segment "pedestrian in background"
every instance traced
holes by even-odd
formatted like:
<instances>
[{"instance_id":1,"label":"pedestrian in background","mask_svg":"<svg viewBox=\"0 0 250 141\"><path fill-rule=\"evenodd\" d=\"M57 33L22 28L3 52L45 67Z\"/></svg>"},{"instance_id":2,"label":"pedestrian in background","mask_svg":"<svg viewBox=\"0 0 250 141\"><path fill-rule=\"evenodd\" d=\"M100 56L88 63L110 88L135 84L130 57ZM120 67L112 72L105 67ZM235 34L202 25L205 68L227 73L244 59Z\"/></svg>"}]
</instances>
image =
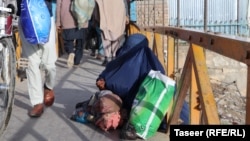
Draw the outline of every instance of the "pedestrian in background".
<instances>
[{"instance_id":1,"label":"pedestrian in background","mask_svg":"<svg viewBox=\"0 0 250 141\"><path fill-rule=\"evenodd\" d=\"M91 54L90 55L95 57L96 59L101 60L102 60L103 54L104 54L103 51L103 47L102 40L101 36L102 32L100 28L100 23L99 8L97 3L95 1L95 5L92 15L90 22L90 26L88 26L93 28L88 28L93 30L95 31L88 30L91 32L95 33L94 36L95 34L97 41L97 45L95 49L94 47L91 51ZM97 56L96 53L96 49L97 51Z\"/></svg>"},{"instance_id":2,"label":"pedestrian in background","mask_svg":"<svg viewBox=\"0 0 250 141\"><path fill-rule=\"evenodd\" d=\"M125 0L96 0L97 3L99 8L100 24L100 28L102 31L102 42L104 50L104 56L105 56L104 60L102 64L104 67L110 61L116 58L116 51L121 47L125 40L125 29L126 25L128 22L128 17L127 19L128 14L127 9L127 1Z\"/></svg>"},{"instance_id":3,"label":"pedestrian in background","mask_svg":"<svg viewBox=\"0 0 250 141\"><path fill-rule=\"evenodd\" d=\"M68 67L77 66L79 66L81 60L83 56L83 45L85 40L86 32L88 26L88 22L85 23L87 24L81 25L81 28L78 28L78 25L76 19L72 13L71 10L71 0L57 0L56 13L56 25L58 30L62 30L62 34L64 45L65 50L68 55L68 58L67 63Z\"/></svg>"}]
</instances>

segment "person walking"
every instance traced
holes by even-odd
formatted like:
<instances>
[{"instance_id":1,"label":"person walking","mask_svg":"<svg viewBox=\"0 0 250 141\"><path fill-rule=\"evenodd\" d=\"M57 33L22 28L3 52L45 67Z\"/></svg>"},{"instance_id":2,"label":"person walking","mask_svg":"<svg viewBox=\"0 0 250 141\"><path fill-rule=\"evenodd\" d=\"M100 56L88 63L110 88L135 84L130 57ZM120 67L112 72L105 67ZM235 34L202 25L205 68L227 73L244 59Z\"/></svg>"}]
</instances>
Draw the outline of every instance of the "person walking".
<instances>
[{"instance_id":1,"label":"person walking","mask_svg":"<svg viewBox=\"0 0 250 141\"><path fill-rule=\"evenodd\" d=\"M100 28L102 31L102 42L104 50L104 56L105 56L104 60L102 64L104 67L110 61L116 58L116 51L121 47L125 40L125 29L127 22L127 3L123 0L96 0L97 3L99 8L100 24Z\"/></svg>"},{"instance_id":2,"label":"person walking","mask_svg":"<svg viewBox=\"0 0 250 141\"><path fill-rule=\"evenodd\" d=\"M101 60L102 60L103 52L102 38L101 37L102 32L100 28L100 20L98 4L95 1L95 7L94 7L92 15L89 26L89 33L88 37L91 37L91 35L94 35L97 41L96 48L92 48L91 50L91 54L90 55L95 57L96 59ZM96 53L96 49L97 51L97 56Z\"/></svg>"},{"instance_id":3,"label":"person walking","mask_svg":"<svg viewBox=\"0 0 250 141\"><path fill-rule=\"evenodd\" d=\"M68 67L77 66L79 65L81 60L83 56L83 46L85 39L87 29L88 25L88 22L87 22L82 25L81 24L81 28L78 28L78 25L76 19L72 13L71 10L71 0L57 0L56 13L56 25L58 30L62 30L62 34L64 45L65 50L68 55L68 58L67 63Z\"/></svg>"},{"instance_id":4,"label":"person walking","mask_svg":"<svg viewBox=\"0 0 250 141\"><path fill-rule=\"evenodd\" d=\"M54 92L53 90L55 83L56 71L56 67L55 63L57 59L55 35L55 22L52 13L52 5L51 0L44 0L47 6L50 13L51 22L51 26L49 36L49 41L44 44L32 44L26 40L24 34L23 29L28 27L22 27L21 20L19 20L18 29L20 36L22 47L22 57L27 58L28 60L28 67L26 70L28 89L29 98L31 103L33 107L27 114L31 117L39 117L43 114L44 110L44 105L49 107L53 105L55 98ZM17 3L18 8L17 15L19 19L22 18L21 10L21 6L22 0L18 0ZM42 75L42 70L44 70L45 74L46 75ZM43 80L42 76L46 77Z\"/></svg>"}]
</instances>

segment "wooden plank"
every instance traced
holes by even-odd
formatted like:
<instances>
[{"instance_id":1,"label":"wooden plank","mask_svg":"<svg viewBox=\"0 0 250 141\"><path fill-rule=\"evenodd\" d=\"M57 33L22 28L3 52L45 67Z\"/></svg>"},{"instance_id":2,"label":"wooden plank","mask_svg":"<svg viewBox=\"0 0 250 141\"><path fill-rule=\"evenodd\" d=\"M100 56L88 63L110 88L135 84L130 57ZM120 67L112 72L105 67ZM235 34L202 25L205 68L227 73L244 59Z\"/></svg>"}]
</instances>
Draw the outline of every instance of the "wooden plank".
<instances>
[{"instance_id":1,"label":"wooden plank","mask_svg":"<svg viewBox=\"0 0 250 141\"><path fill-rule=\"evenodd\" d=\"M174 79L175 71L174 69L175 65L175 51L174 42L174 38L170 36L168 36L167 39L168 39L167 42L168 43L167 46L167 75L172 78Z\"/></svg>"},{"instance_id":2,"label":"wooden plank","mask_svg":"<svg viewBox=\"0 0 250 141\"><path fill-rule=\"evenodd\" d=\"M183 70L181 77L177 86L177 89L176 94L174 100L173 107L171 112L172 114L170 118L170 124L168 125L178 124L179 116L180 118L180 113L182 109L184 102L185 99L187 94L188 89L190 88L191 74L192 61L191 54L191 48L190 48L187 55Z\"/></svg>"},{"instance_id":3,"label":"wooden plank","mask_svg":"<svg viewBox=\"0 0 250 141\"><path fill-rule=\"evenodd\" d=\"M158 33L162 34L166 34L173 37L186 41L190 43L196 44L202 47L215 52L222 55L241 62L246 64L247 51L249 51L250 43L250 38L234 36L210 33L199 30L185 28L169 27L143 27L144 30Z\"/></svg>"},{"instance_id":4,"label":"wooden plank","mask_svg":"<svg viewBox=\"0 0 250 141\"><path fill-rule=\"evenodd\" d=\"M153 42L154 36L153 38L152 32L145 32L145 36L147 37L148 41L149 48L153 50Z\"/></svg>"},{"instance_id":5,"label":"wooden plank","mask_svg":"<svg viewBox=\"0 0 250 141\"><path fill-rule=\"evenodd\" d=\"M174 68L175 64L175 52L174 47L175 49L174 42L174 38L170 37L172 36L167 36L167 59L166 63L167 61L166 75L171 78L174 79L175 79L175 75L174 70L175 72ZM166 119L167 123L170 123L171 121L172 111L171 111L167 113ZM172 109L174 105L173 106L174 102L174 100L173 98L170 105L170 109Z\"/></svg>"},{"instance_id":6,"label":"wooden plank","mask_svg":"<svg viewBox=\"0 0 250 141\"><path fill-rule=\"evenodd\" d=\"M59 56L63 55L65 52L64 46L64 42L62 36L62 31L63 30L59 29L57 31L57 37L56 41L57 45L58 55Z\"/></svg>"},{"instance_id":7,"label":"wooden plank","mask_svg":"<svg viewBox=\"0 0 250 141\"><path fill-rule=\"evenodd\" d=\"M21 57L21 49L22 51L21 46L21 41L18 30L17 30L13 32L15 33L14 34L16 41L16 58L18 61Z\"/></svg>"},{"instance_id":8,"label":"wooden plank","mask_svg":"<svg viewBox=\"0 0 250 141\"><path fill-rule=\"evenodd\" d=\"M166 71L166 66L164 58L165 58L164 55L163 39L162 35L160 34L155 33L154 38L154 44L153 49L155 53L162 65L166 73L167 69Z\"/></svg>"},{"instance_id":9,"label":"wooden plank","mask_svg":"<svg viewBox=\"0 0 250 141\"><path fill-rule=\"evenodd\" d=\"M140 33L140 30L136 24L132 23L131 23L127 26L129 26L128 31L128 35L135 34L136 33Z\"/></svg>"},{"instance_id":10,"label":"wooden plank","mask_svg":"<svg viewBox=\"0 0 250 141\"><path fill-rule=\"evenodd\" d=\"M21 40L19 34L18 30L14 30L13 33L15 37L16 41L16 47L15 45L16 50L15 54L16 52L16 59L17 61L21 58L22 50ZM16 73L16 79L17 83L19 81L21 81L21 79L18 75L18 73ZM18 62L16 65L16 69L20 68L19 67Z\"/></svg>"},{"instance_id":11,"label":"wooden plank","mask_svg":"<svg viewBox=\"0 0 250 141\"><path fill-rule=\"evenodd\" d=\"M191 79L190 96L190 102L189 100L190 108L190 124L195 125L201 124L200 123L201 110L200 107L199 96L198 85L197 87L196 77L194 72L194 68L192 65Z\"/></svg>"},{"instance_id":12,"label":"wooden plank","mask_svg":"<svg viewBox=\"0 0 250 141\"><path fill-rule=\"evenodd\" d=\"M211 86L209 77L207 70L206 61L204 52L203 48L197 45L193 44L192 45L193 54L194 62L194 68L196 77L196 81L199 82L198 85L199 92L200 96L201 107L204 115L204 118L205 124L220 124L219 116L218 115L217 108L213 92Z\"/></svg>"},{"instance_id":13,"label":"wooden plank","mask_svg":"<svg viewBox=\"0 0 250 141\"><path fill-rule=\"evenodd\" d=\"M248 66L250 66L248 63L247 76L247 87L246 102L246 123L244 123L249 125L250 123L250 67Z\"/></svg>"}]
</instances>

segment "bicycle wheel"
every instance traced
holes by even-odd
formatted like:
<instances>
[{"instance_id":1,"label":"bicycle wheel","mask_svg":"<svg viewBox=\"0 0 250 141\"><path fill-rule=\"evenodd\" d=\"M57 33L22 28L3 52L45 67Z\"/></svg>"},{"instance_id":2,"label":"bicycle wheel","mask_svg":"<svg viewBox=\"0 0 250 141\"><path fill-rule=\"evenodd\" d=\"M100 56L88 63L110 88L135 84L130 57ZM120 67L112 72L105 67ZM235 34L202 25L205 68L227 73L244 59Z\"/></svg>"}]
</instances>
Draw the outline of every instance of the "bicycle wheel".
<instances>
[{"instance_id":1,"label":"bicycle wheel","mask_svg":"<svg viewBox=\"0 0 250 141\"><path fill-rule=\"evenodd\" d=\"M1 135L7 126L7 125L9 121L12 109L13 102L15 90L15 82L16 70L16 66L15 49L11 37L6 37L1 39L0 40L0 135Z\"/></svg>"}]
</instances>

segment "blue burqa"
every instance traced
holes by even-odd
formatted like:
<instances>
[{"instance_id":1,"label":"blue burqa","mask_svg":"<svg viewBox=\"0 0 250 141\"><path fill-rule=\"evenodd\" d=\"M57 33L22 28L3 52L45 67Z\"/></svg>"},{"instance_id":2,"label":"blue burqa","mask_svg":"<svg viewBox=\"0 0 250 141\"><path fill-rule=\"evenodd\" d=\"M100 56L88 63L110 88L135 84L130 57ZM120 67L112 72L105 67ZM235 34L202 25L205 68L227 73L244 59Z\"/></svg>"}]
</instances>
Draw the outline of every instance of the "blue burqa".
<instances>
[{"instance_id":1,"label":"blue burqa","mask_svg":"<svg viewBox=\"0 0 250 141\"><path fill-rule=\"evenodd\" d=\"M116 59L108 63L105 69L99 76L99 78L104 78L106 84L106 88L112 91L116 94L120 96L123 101L123 108L130 109L137 92L140 85L151 69L160 71L164 74L166 74L161 64L157 58L148 46L148 40L144 35L140 34L134 34L129 36L123 46L118 50L116 55Z\"/></svg>"},{"instance_id":2,"label":"blue burqa","mask_svg":"<svg viewBox=\"0 0 250 141\"><path fill-rule=\"evenodd\" d=\"M107 64L105 69L101 73L97 79L102 78L106 81L105 85L106 89L113 91L115 94L119 95L123 102L123 108L124 108L130 111L133 103L133 101L136 95L140 85L149 72L151 70L155 70L159 71L165 75L165 72L163 67L160 62L156 56L148 46L148 41L146 37L142 34L133 34L128 36L123 46L117 51L116 57L117 58Z\"/></svg>"}]
</instances>

